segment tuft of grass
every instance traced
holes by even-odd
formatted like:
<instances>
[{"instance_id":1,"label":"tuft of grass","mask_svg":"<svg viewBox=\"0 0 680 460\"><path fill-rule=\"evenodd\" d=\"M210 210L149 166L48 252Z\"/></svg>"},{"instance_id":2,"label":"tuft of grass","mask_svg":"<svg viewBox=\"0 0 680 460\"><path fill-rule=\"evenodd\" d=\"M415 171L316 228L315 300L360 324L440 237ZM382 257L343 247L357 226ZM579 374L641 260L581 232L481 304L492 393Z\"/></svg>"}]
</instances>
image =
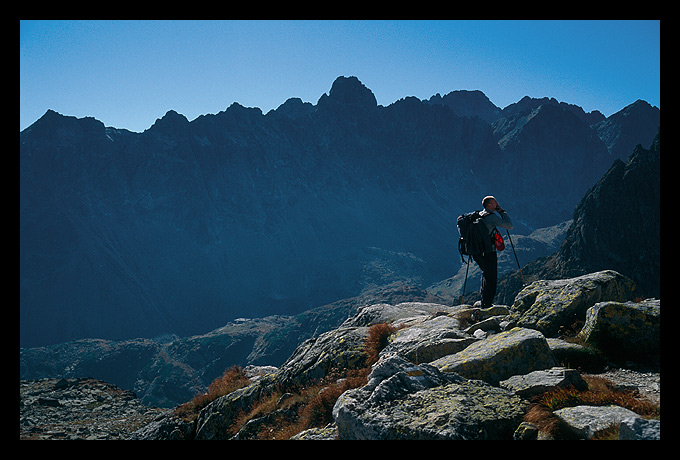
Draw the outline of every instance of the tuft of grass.
<instances>
[{"instance_id":1,"label":"tuft of grass","mask_svg":"<svg viewBox=\"0 0 680 460\"><path fill-rule=\"evenodd\" d=\"M321 428L333 422L332 410L337 400L345 391L365 385L372 366L378 359L379 354L388 344L389 336L403 327L380 323L370 327L364 345L364 350L367 356L365 367L358 369L336 369L324 378L304 385L295 384L285 388L276 388L272 391L262 395L249 409L240 413L235 419L228 431L232 437L250 421L267 416L255 436L256 439L287 439L300 432L310 428ZM240 367L234 366L210 385L206 393L198 395L188 402L176 408L175 413L186 420L195 420L201 409L219 397L246 386L250 383ZM281 402L281 397L285 392L289 396Z\"/></svg>"},{"instance_id":2,"label":"tuft of grass","mask_svg":"<svg viewBox=\"0 0 680 460\"><path fill-rule=\"evenodd\" d=\"M473 309L465 309L456 312L453 317L459 321L461 330L468 327L471 326L474 322L472 318Z\"/></svg>"},{"instance_id":3,"label":"tuft of grass","mask_svg":"<svg viewBox=\"0 0 680 460\"><path fill-rule=\"evenodd\" d=\"M387 346L390 335L402 328L402 326L396 327L386 323L381 323L370 326L364 346L367 357L365 367L358 369L337 369L321 380L308 383L307 385L281 389L255 403L250 410L239 415L229 431L233 437L248 421L267 415L274 414L267 423L263 423L256 435L256 439L287 439L300 432L310 428L321 428L333 422L332 410L337 400L344 391L366 385L371 366L378 360L379 353ZM296 411L293 420L279 415L284 411ZM284 392L293 394L284 403L276 405Z\"/></svg>"},{"instance_id":4,"label":"tuft of grass","mask_svg":"<svg viewBox=\"0 0 680 460\"><path fill-rule=\"evenodd\" d=\"M658 418L660 414L660 406L646 399L638 397L635 392L627 390L623 391L618 389L611 381L601 377L584 375L584 379L588 385L587 390L580 391L572 387L554 389L537 397L529 407L525 415L524 420L537 426L539 430L557 439L573 439L573 435L563 421L553 412L563 408L581 405L600 406L616 405L629 409L644 418ZM595 439L613 439L618 433L618 427L611 427L596 434Z\"/></svg>"},{"instance_id":5,"label":"tuft of grass","mask_svg":"<svg viewBox=\"0 0 680 460\"><path fill-rule=\"evenodd\" d=\"M378 361L379 353L387 346L390 335L404 327L402 326L396 327L386 323L379 323L371 326L368 332L368 336L365 342L365 350L368 356L367 358L366 365L370 366L374 364Z\"/></svg>"},{"instance_id":6,"label":"tuft of grass","mask_svg":"<svg viewBox=\"0 0 680 460\"><path fill-rule=\"evenodd\" d=\"M646 418L655 418L660 416L660 407L645 398L640 398L635 392L628 390L618 390L615 384L604 378L585 375L584 379L588 385L587 390L579 391L572 387L554 390L544 394L539 402L554 411L566 407L571 407L579 405L603 406L610 405L617 405L628 409Z\"/></svg>"},{"instance_id":7,"label":"tuft of grass","mask_svg":"<svg viewBox=\"0 0 680 460\"><path fill-rule=\"evenodd\" d=\"M370 368L350 370L341 370L320 380L305 385L287 389L286 393L294 392L281 403L279 402L284 392L280 389L273 393L263 397L252 406L248 412L242 412L229 429L230 436L235 435L248 421L267 416L268 420L260 426L254 438L260 440L280 440L287 439L300 432L310 428L321 428L333 422L332 409L340 395L346 391L366 384ZM290 416L291 411L294 415Z\"/></svg>"},{"instance_id":8,"label":"tuft of grass","mask_svg":"<svg viewBox=\"0 0 680 460\"><path fill-rule=\"evenodd\" d=\"M174 408L174 414L188 421L193 421L197 418L200 411L214 400L218 398L250 384L250 380L240 366L233 366L226 370L222 376L214 380L209 386L206 392L197 395L189 401Z\"/></svg>"},{"instance_id":9,"label":"tuft of grass","mask_svg":"<svg viewBox=\"0 0 680 460\"><path fill-rule=\"evenodd\" d=\"M548 408L544 405L539 403L531 403L528 409L524 416L524 421L532 424L537 427L539 431L554 439L565 440L577 439L575 435L568 425L562 419L557 416Z\"/></svg>"},{"instance_id":10,"label":"tuft of grass","mask_svg":"<svg viewBox=\"0 0 680 460\"><path fill-rule=\"evenodd\" d=\"M363 386L367 383L367 377L370 371L369 367L358 370L351 370L347 372L347 376L325 387L316 393L301 411L300 416L303 423L306 428L317 427L322 427L334 421L332 414L332 410L337 400L345 391Z\"/></svg>"},{"instance_id":11,"label":"tuft of grass","mask_svg":"<svg viewBox=\"0 0 680 460\"><path fill-rule=\"evenodd\" d=\"M539 401L541 406L545 407L548 411L555 411L567 407L572 407L584 404L583 398L580 391L576 390L573 386L567 388L559 388L548 392L542 395Z\"/></svg>"}]
</instances>

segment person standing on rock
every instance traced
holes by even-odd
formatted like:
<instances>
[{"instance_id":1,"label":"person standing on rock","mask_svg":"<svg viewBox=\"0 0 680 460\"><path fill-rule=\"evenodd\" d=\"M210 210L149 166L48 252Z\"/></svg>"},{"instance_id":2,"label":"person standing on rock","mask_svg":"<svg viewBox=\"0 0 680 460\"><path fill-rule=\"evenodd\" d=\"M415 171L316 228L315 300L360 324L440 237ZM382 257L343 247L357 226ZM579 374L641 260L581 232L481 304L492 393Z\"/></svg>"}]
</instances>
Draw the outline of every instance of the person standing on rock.
<instances>
[{"instance_id":1,"label":"person standing on rock","mask_svg":"<svg viewBox=\"0 0 680 460\"><path fill-rule=\"evenodd\" d=\"M480 293L482 298L481 303L481 308L487 308L491 307L496 293L497 283L497 253L494 245L493 250L485 254L474 255L473 258L481 270L482 274ZM486 196L482 201L484 209L479 213L488 229L490 238L496 228L499 227L509 230L513 230L513 224L507 212L503 210L493 196Z\"/></svg>"}]
</instances>

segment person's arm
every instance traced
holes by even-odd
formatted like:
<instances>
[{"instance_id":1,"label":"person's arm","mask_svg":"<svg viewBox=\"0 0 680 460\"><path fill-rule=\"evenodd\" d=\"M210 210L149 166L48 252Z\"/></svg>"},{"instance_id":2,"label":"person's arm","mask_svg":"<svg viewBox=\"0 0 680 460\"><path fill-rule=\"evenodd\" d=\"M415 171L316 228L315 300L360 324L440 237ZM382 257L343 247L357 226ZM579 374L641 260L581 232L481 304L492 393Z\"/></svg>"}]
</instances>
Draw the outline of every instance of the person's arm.
<instances>
[{"instance_id":1,"label":"person's arm","mask_svg":"<svg viewBox=\"0 0 680 460\"><path fill-rule=\"evenodd\" d=\"M508 230L510 230L514 227L510 218L508 214L505 210L500 209L497 209L498 212L500 217L499 222L497 225Z\"/></svg>"},{"instance_id":2,"label":"person's arm","mask_svg":"<svg viewBox=\"0 0 680 460\"><path fill-rule=\"evenodd\" d=\"M504 228L511 231L514 227L508 213L499 206L497 206L495 210L498 214L498 215L491 213L486 217L487 221L487 225L489 228L498 227Z\"/></svg>"}]
</instances>

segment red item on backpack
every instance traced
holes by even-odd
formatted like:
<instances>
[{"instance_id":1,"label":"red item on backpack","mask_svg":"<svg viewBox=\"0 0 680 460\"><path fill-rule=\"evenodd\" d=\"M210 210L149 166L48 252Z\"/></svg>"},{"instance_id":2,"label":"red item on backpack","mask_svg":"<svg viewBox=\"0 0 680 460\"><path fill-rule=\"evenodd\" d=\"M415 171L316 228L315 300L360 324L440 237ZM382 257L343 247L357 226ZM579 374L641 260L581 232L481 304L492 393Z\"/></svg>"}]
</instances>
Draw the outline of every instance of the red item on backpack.
<instances>
[{"instance_id":1,"label":"red item on backpack","mask_svg":"<svg viewBox=\"0 0 680 460\"><path fill-rule=\"evenodd\" d=\"M494 229L491 236L495 247L497 251L503 251L505 248L505 244L502 236L498 230L494 228Z\"/></svg>"}]
</instances>

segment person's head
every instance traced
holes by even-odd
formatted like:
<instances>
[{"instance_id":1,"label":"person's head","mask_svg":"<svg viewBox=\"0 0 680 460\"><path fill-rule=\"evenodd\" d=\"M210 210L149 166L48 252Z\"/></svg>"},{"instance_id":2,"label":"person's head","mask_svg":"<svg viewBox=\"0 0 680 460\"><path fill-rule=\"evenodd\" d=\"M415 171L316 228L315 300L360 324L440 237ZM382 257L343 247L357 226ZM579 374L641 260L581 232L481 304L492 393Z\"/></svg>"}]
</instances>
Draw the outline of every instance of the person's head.
<instances>
[{"instance_id":1,"label":"person's head","mask_svg":"<svg viewBox=\"0 0 680 460\"><path fill-rule=\"evenodd\" d=\"M489 211L493 212L496 208L498 204L496 200L493 196L485 196L482 201L483 207Z\"/></svg>"}]
</instances>

